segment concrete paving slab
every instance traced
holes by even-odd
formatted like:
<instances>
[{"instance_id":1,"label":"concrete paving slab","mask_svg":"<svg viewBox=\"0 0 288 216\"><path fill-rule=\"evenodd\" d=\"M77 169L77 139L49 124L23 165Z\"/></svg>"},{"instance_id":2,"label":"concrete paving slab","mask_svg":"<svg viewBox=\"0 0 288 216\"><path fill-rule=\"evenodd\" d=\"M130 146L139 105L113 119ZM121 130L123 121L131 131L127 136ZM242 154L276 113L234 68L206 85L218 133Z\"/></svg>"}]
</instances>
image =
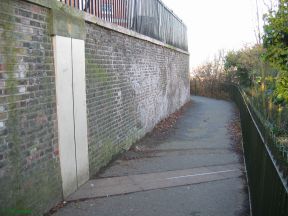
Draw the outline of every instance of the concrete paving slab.
<instances>
[{"instance_id":1,"label":"concrete paving slab","mask_svg":"<svg viewBox=\"0 0 288 216\"><path fill-rule=\"evenodd\" d=\"M59 211L55 216L134 216L138 215L143 216L243 216L250 215L242 210L247 209L246 202L243 202L246 196L243 185L244 185L243 179L239 178L234 178L232 179L228 179L192 185L161 189L147 191L122 195L89 200L81 202L70 203L69 205Z\"/></svg>"},{"instance_id":2,"label":"concrete paving slab","mask_svg":"<svg viewBox=\"0 0 288 216\"><path fill-rule=\"evenodd\" d=\"M224 166L215 166L196 168L185 170L180 170L156 173L144 174L110 178L103 178L89 181L85 185L81 186L79 190L67 198L67 201L79 200L80 199L95 198L125 194L149 190L156 189L179 186L196 184L223 179L237 177L243 175L240 165L226 165Z\"/></svg>"}]
</instances>

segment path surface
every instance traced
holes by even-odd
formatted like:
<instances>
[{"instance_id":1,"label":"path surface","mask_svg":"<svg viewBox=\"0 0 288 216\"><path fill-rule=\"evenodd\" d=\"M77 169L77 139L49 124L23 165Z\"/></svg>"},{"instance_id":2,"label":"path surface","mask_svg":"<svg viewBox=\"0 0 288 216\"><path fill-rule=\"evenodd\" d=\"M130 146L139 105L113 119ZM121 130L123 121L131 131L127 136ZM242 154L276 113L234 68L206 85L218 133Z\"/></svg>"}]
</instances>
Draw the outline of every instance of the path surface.
<instances>
[{"instance_id":1,"label":"path surface","mask_svg":"<svg viewBox=\"0 0 288 216\"><path fill-rule=\"evenodd\" d=\"M235 104L225 101L193 96L191 105L179 119L169 134L163 138L153 136L147 137L137 144L134 151L129 151L116 161L96 179L91 180L70 197L69 200L79 200L91 198L85 201L72 202L57 212L54 216L133 216L137 215L142 216L240 216L249 215L249 205L243 164L239 162L239 156L233 151L227 127L228 122L232 119L235 108Z\"/></svg>"}]
</instances>

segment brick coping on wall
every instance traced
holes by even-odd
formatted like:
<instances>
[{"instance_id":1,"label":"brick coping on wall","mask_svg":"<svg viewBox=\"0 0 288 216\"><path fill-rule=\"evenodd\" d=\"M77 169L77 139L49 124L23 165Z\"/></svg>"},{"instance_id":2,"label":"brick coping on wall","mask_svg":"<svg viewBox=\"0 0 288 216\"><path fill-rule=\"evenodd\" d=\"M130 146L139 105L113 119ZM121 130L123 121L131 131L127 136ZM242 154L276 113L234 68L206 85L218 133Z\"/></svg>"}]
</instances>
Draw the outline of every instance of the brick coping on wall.
<instances>
[{"instance_id":1,"label":"brick coping on wall","mask_svg":"<svg viewBox=\"0 0 288 216\"><path fill-rule=\"evenodd\" d=\"M183 50L167 44L165 43L149 37L136 32L106 21L92 15L83 11L78 10L68 6L66 6L80 15L80 16L84 18L86 22L89 22L95 24L104 28L112 30L129 36L149 42L166 48L171 49L184 54L189 55L190 55L189 52ZM45 7L52 9L56 1L56 4L60 6L59 7L63 5L63 3L58 2L55 0L48 0L50 1L44 0L22 0L24 1L36 4Z\"/></svg>"}]
</instances>

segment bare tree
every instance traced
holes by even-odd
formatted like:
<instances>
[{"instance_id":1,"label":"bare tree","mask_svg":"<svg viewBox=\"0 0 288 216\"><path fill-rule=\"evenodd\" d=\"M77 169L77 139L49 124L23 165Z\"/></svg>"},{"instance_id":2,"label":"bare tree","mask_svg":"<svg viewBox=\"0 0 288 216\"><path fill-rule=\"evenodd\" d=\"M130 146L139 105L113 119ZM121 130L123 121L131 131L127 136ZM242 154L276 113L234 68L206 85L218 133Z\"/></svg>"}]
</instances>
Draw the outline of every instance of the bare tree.
<instances>
[{"instance_id":1,"label":"bare tree","mask_svg":"<svg viewBox=\"0 0 288 216\"><path fill-rule=\"evenodd\" d=\"M256 41L257 44L262 44L262 28L261 23L262 21L265 22L265 19L263 19L263 10L266 11L265 13L271 12L275 10L278 6L279 4L279 0L255 0L256 12L256 26L254 30ZM263 7L265 6L266 8Z\"/></svg>"},{"instance_id":2,"label":"bare tree","mask_svg":"<svg viewBox=\"0 0 288 216\"><path fill-rule=\"evenodd\" d=\"M271 0L263 0L263 3L266 7L268 11L272 11L278 7L279 3L277 0L276 1L274 0L275 1Z\"/></svg>"},{"instance_id":3,"label":"bare tree","mask_svg":"<svg viewBox=\"0 0 288 216\"><path fill-rule=\"evenodd\" d=\"M262 42L261 34L260 25L260 14L258 0L255 0L256 6L256 16L257 22L256 26L257 25L255 30L253 31L255 31L255 35L257 44L261 44Z\"/></svg>"}]
</instances>

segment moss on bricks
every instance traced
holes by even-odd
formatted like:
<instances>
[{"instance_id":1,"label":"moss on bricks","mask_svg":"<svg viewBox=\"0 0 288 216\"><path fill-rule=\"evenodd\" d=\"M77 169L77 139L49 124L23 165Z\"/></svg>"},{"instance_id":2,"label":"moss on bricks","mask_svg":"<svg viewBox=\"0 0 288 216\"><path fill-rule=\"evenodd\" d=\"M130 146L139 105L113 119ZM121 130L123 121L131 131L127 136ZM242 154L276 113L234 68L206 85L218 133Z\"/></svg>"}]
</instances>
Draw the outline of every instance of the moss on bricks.
<instances>
[{"instance_id":1,"label":"moss on bricks","mask_svg":"<svg viewBox=\"0 0 288 216\"><path fill-rule=\"evenodd\" d=\"M16 38L10 33L14 31L15 25L14 20L11 19L10 22L0 22L0 26L2 29L1 38L4 42L5 45L3 55L4 63L8 76L6 82L6 86L8 98L8 123L7 121L8 135L7 140L9 144L10 150L8 160L10 164L9 171L8 169L9 174L2 178L1 183L6 183L5 187L1 187L2 192L5 192L5 198L1 195L0 199L4 199L5 205L6 207L23 208L23 201L21 191L21 170L20 137L18 125L19 125L18 114L16 107L16 98L17 86L18 84L15 78L15 69L16 65L17 55L15 47ZM8 0L4 0L6 12L13 14L13 2Z\"/></svg>"},{"instance_id":2,"label":"moss on bricks","mask_svg":"<svg viewBox=\"0 0 288 216\"><path fill-rule=\"evenodd\" d=\"M94 161L90 159L90 175L92 176L96 174L102 168L106 166L118 155L124 152L129 150L134 143L142 137L144 136L144 131L137 128L135 128L130 131L125 140L120 143L116 144L111 140L117 141L116 137L113 137L109 139L104 140L101 144L97 149L93 149L96 153L97 157L93 157ZM92 153L90 148L90 154Z\"/></svg>"},{"instance_id":3,"label":"moss on bricks","mask_svg":"<svg viewBox=\"0 0 288 216\"><path fill-rule=\"evenodd\" d=\"M86 65L88 65L87 75L92 79L98 81L102 84L107 84L107 83L109 80L109 76L107 72L100 66L96 64L89 64L89 63L86 59Z\"/></svg>"},{"instance_id":4,"label":"moss on bricks","mask_svg":"<svg viewBox=\"0 0 288 216\"><path fill-rule=\"evenodd\" d=\"M18 95L18 90L19 82L16 76L18 72L19 54L19 49L14 47L19 46L16 31L16 18L7 20L0 19L0 41L5 45L0 55L3 60L7 77L5 81L5 96L8 98L3 102L7 108L8 117L7 122L7 137L3 137L7 140L9 153L7 156L5 167L1 167L0 186L1 190L0 195L0 215L18 215L17 211L24 211L29 212L29 215L40 215L61 198L61 187L60 170L58 162L54 159L42 161L34 165L30 169L25 169L24 165L25 161L25 146L22 145L23 141L23 135L20 130L21 124L21 115L26 111L18 109L19 101L22 97ZM12 0L0 0L0 8L5 8L5 13L14 16L17 4ZM49 80L46 80L44 85L48 85Z\"/></svg>"},{"instance_id":5,"label":"moss on bricks","mask_svg":"<svg viewBox=\"0 0 288 216\"><path fill-rule=\"evenodd\" d=\"M97 152L97 156L94 164L91 165L93 166L90 166L91 171L90 174L93 175L97 173L100 169L108 165L108 164L113 158L113 157L121 152L121 149L119 145L114 145L111 139L107 139L103 141L100 147L96 150Z\"/></svg>"}]
</instances>

